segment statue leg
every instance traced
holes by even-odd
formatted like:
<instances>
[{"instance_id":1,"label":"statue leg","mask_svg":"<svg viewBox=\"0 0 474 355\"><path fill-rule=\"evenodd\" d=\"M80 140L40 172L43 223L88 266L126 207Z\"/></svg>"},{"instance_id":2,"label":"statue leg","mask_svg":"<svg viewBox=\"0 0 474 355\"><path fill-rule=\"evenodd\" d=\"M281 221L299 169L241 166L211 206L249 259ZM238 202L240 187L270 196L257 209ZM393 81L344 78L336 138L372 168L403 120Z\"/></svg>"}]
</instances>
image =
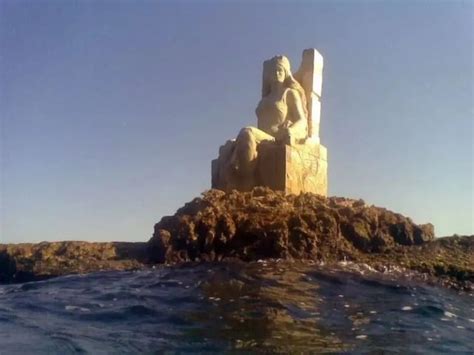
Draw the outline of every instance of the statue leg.
<instances>
[{"instance_id":1,"label":"statue leg","mask_svg":"<svg viewBox=\"0 0 474 355\"><path fill-rule=\"evenodd\" d=\"M241 180L241 189L245 190L249 190L257 184L255 180L255 175L257 160L257 148L259 143L265 140L275 141L274 137L254 127L247 127L242 129L237 137L233 160L235 163L238 174Z\"/></svg>"}]
</instances>

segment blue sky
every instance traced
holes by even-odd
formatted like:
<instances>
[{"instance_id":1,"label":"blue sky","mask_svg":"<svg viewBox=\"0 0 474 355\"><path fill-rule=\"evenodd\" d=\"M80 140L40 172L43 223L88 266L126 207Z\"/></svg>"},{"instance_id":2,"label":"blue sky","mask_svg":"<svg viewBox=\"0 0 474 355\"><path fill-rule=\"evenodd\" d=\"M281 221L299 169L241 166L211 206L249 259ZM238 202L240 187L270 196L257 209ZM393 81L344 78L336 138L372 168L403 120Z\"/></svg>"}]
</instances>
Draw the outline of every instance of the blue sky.
<instances>
[{"instance_id":1,"label":"blue sky","mask_svg":"<svg viewBox=\"0 0 474 355\"><path fill-rule=\"evenodd\" d=\"M151 236L154 223L210 187L210 161L217 156L219 145L234 137L241 127L257 123L254 110L260 98L262 61L278 54L287 54L296 70L303 48L316 47L325 57L321 127L321 141L329 149L329 195L352 197L408 215L417 223L433 222L438 236L474 233L473 140L473 3L469 1L252 1L22 1L0 0L1 242L36 242L44 240L118 240L145 241Z\"/></svg>"}]
</instances>

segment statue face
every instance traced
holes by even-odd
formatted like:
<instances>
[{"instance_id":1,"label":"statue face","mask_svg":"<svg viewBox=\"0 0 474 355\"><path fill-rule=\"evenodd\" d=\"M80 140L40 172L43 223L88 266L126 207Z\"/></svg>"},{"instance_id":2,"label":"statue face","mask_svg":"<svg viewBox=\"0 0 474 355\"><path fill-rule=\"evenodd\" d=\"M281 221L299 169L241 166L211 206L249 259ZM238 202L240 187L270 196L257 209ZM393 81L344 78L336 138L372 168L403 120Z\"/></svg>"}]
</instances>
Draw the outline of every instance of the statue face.
<instances>
[{"instance_id":1,"label":"statue face","mask_svg":"<svg viewBox=\"0 0 474 355\"><path fill-rule=\"evenodd\" d=\"M277 82L283 83L285 80L286 75L284 67L280 65L276 65L274 71L273 76L273 80Z\"/></svg>"}]
</instances>

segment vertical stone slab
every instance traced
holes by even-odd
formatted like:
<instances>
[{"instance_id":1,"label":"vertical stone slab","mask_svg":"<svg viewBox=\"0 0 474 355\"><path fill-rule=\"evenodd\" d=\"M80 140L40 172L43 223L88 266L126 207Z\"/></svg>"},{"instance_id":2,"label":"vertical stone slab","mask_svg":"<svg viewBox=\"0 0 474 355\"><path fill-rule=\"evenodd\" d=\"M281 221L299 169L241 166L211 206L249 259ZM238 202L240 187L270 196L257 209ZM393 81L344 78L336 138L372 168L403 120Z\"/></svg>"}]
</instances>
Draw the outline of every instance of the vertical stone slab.
<instances>
[{"instance_id":1,"label":"vertical stone slab","mask_svg":"<svg viewBox=\"0 0 474 355\"><path fill-rule=\"evenodd\" d=\"M319 131L321 111L322 78L323 66L324 63L322 55L315 49L305 49L303 52L302 62L299 69L294 75L295 79L299 81L305 91L307 100L309 120L308 124L309 128L309 138L316 142L319 142Z\"/></svg>"}]
</instances>

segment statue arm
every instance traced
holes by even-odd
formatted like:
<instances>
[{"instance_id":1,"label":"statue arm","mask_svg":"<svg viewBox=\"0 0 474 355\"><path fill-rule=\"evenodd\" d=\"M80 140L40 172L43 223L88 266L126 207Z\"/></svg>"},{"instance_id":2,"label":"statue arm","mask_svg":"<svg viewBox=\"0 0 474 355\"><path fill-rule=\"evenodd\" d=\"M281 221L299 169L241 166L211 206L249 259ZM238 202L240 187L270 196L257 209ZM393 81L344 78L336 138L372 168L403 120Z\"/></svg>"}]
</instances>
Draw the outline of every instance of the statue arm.
<instances>
[{"instance_id":1,"label":"statue arm","mask_svg":"<svg viewBox=\"0 0 474 355\"><path fill-rule=\"evenodd\" d=\"M289 89L287 92L287 97L286 97L288 108L292 121L288 122L288 126L289 134L292 135L300 136L302 131L306 131L307 123L307 118L303 107L303 103L301 98L299 92L293 89Z\"/></svg>"}]
</instances>

